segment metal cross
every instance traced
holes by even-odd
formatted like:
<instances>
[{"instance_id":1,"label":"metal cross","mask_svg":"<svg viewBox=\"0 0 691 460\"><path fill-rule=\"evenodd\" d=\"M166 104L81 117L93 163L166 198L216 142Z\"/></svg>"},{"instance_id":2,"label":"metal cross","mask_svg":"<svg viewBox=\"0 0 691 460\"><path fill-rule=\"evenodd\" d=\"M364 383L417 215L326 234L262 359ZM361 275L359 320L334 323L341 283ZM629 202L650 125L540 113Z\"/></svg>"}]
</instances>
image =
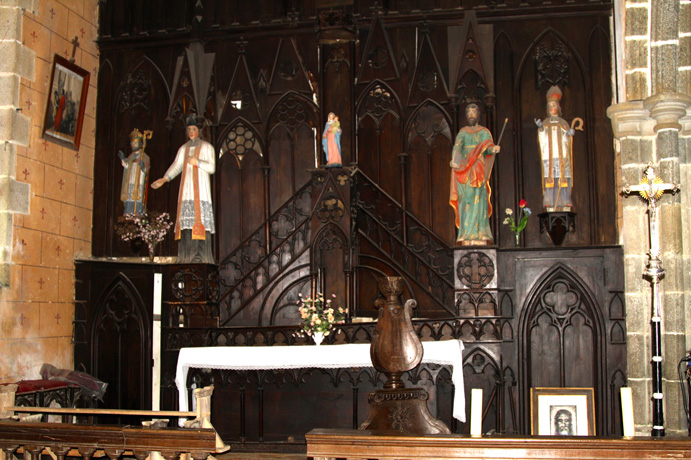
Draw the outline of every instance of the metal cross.
<instances>
[{"instance_id":1,"label":"metal cross","mask_svg":"<svg viewBox=\"0 0 691 460\"><path fill-rule=\"evenodd\" d=\"M648 253L648 261L644 276L650 280L652 291L652 326L653 330L652 345L653 354L652 358L653 396L653 423L652 436L665 436L663 409L661 337L661 315L662 301L658 286L665 274L660 257L658 218L658 201L665 192L675 193L680 190L679 184L665 183L656 176L652 163L649 163L644 172L644 176L639 184L635 186L625 186L622 191L624 195L630 195L636 192L647 202L649 226L650 249Z\"/></svg>"}]
</instances>

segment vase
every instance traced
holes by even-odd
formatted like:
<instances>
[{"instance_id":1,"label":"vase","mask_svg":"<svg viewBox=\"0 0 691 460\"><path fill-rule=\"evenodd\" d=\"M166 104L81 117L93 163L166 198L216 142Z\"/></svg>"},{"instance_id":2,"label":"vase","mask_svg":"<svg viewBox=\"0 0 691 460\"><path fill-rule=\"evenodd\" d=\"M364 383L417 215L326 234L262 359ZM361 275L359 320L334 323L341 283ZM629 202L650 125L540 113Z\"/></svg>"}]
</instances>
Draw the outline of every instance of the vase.
<instances>
[{"instance_id":1,"label":"vase","mask_svg":"<svg viewBox=\"0 0 691 460\"><path fill-rule=\"evenodd\" d=\"M155 258L156 246L156 244L154 244L149 246L149 251L148 255L149 257L149 261L153 263Z\"/></svg>"},{"instance_id":2,"label":"vase","mask_svg":"<svg viewBox=\"0 0 691 460\"><path fill-rule=\"evenodd\" d=\"M520 235L519 233L515 233L515 242L517 248L520 244Z\"/></svg>"},{"instance_id":3,"label":"vase","mask_svg":"<svg viewBox=\"0 0 691 460\"><path fill-rule=\"evenodd\" d=\"M324 338L324 332L314 332L312 336L312 337L314 341L317 346L321 345L322 342Z\"/></svg>"}]
</instances>

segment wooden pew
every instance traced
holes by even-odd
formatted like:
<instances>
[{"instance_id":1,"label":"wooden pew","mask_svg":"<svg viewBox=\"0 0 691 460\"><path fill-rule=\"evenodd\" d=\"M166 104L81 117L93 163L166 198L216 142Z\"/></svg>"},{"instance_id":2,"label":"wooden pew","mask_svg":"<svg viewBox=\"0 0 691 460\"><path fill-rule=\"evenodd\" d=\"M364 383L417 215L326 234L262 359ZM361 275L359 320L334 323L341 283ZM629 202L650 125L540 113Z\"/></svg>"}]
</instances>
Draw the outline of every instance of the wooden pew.
<instances>
[{"instance_id":1,"label":"wooden pew","mask_svg":"<svg viewBox=\"0 0 691 460\"><path fill-rule=\"evenodd\" d=\"M96 455L102 453L115 460L124 454L134 455L138 460L143 460L153 452L160 452L165 459L171 459L183 454L189 454L194 460L203 460L216 451L216 434L213 429L201 428L160 428L156 429L126 426L91 426L49 423L0 422L0 446L7 460L11 460L16 453L30 453L32 460L39 460L42 453L49 450L60 460L64 460L66 456L78 455L87 460Z\"/></svg>"},{"instance_id":2,"label":"wooden pew","mask_svg":"<svg viewBox=\"0 0 691 460\"><path fill-rule=\"evenodd\" d=\"M357 459L404 459L447 460L451 459L478 460L498 459L507 460L536 460L541 459L586 460L615 459L619 460L666 459L691 459L691 438L661 438L643 437L619 438L536 436L517 437L499 436L474 437L453 435L437 435L419 436L388 434L363 430L315 429L306 434L308 458Z\"/></svg>"},{"instance_id":3,"label":"wooden pew","mask_svg":"<svg viewBox=\"0 0 691 460\"><path fill-rule=\"evenodd\" d=\"M65 460L66 456L80 456L87 460L98 454L107 456L113 460L125 454L141 459L158 460L162 457L168 460L181 456L185 460L190 456L196 460L203 460L215 454L227 451L229 447L224 444L210 422L210 401L214 386L195 389L196 412L77 408L52 408L5 405L0 407L0 416L7 417L16 412L63 414L82 414L135 415L148 418L173 417L195 417L184 423L184 428L153 428L150 422L143 422L144 427L129 426L79 425L56 423L29 423L12 420L0 421L0 460L13 460L15 453L30 454L32 460L40 460L41 454L48 453L56 460ZM2 404L11 404L14 400L13 390L3 391Z\"/></svg>"}]
</instances>

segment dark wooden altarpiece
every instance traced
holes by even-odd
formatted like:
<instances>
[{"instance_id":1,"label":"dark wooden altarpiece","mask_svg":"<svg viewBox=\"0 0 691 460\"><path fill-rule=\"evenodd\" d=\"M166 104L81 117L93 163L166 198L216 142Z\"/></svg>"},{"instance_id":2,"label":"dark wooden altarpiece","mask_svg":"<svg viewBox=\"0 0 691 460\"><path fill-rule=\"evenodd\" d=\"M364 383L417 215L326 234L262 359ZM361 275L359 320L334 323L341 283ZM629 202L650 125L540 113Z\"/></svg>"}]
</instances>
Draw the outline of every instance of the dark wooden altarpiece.
<instances>
[{"instance_id":1,"label":"dark wooden altarpiece","mask_svg":"<svg viewBox=\"0 0 691 460\"><path fill-rule=\"evenodd\" d=\"M421 1L295 0L291 1L154 0L100 3L98 98L93 234L93 256L115 258L140 254L116 236L113 228L122 214L119 192L122 170L116 151L126 149L133 128L154 131L147 147L154 179L162 176L184 139L183 119L191 113L203 114L208 123L202 135L216 147L217 159L213 185L217 232L213 241L219 267L164 266L163 403L173 408L177 399L173 379L177 350L183 346L242 345L301 345L295 336L298 294L318 290L334 295L348 310L348 322L328 343L369 342L375 323L351 320L376 316L377 278L388 275L404 277L404 297L417 299L414 325L422 340L463 339L466 389L483 387L487 409L482 431L529 434L529 392L535 385L595 388L597 434L621 434L618 389L626 383L625 313L621 248L617 244L615 165L610 124L604 113L612 98L611 1L575 0L439 0ZM382 385L381 376L372 371L190 372L190 383L215 382L214 424L227 442L297 441L313 427L357 427L367 415L367 393ZM75 362L80 369L101 374L103 360L112 359L111 340L100 340L102 310L123 297L141 326L134 349L110 362L139 375L145 388L149 355L150 288L129 279L132 274L154 270L154 266L131 267L109 262L87 262L78 274L77 309L84 319L75 330ZM505 118L508 122L491 178L495 246L457 248L449 195L451 148L469 102L481 105L482 121L497 137ZM542 211L541 166L534 118L545 118L545 93L552 84L562 88L564 119L584 118L585 130L576 134L573 148L575 225L558 248L542 230L536 215ZM430 410L456 432L468 432L469 426L452 420L450 370L429 365L414 370L405 378L431 392ZM320 137L329 111L341 117L343 168L325 169ZM517 246L508 226L502 224L505 208L514 208L525 198L534 213ZM176 213L178 180L148 194L148 209ZM195 278L197 294L174 292L180 276ZM109 390L128 400L133 385L112 382ZM175 255L176 244L170 235L162 245L161 255ZM151 395L140 390L133 398L144 407ZM321 410L304 410L319 401Z\"/></svg>"}]
</instances>

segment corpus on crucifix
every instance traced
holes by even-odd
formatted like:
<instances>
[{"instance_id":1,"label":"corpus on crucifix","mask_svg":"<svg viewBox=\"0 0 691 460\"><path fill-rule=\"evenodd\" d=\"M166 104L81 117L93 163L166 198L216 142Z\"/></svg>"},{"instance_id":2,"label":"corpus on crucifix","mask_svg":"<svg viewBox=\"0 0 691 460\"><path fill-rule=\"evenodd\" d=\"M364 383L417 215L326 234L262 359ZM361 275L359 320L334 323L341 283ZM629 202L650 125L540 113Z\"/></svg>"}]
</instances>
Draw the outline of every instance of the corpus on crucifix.
<instances>
[{"instance_id":1,"label":"corpus on crucifix","mask_svg":"<svg viewBox=\"0 0 691 460\"><path fill-rule=\"evenodd\" d=\"M661 333L661 317L662 301L658 286L665 274L660 257L658 218L658 201L665 192L676 193L680 188L679 184L665 183L656 175L652 163L649 163L644 172L644 176L639 185L623 187L623 195L629 195L637 192L647 203L647 208L649 224L650 249L648 253L649 258L644 276L650 280L652 291L652 347L653 411L653 423L652 436L665 436L663 411Z\"/></svg>"}]
</instances>

